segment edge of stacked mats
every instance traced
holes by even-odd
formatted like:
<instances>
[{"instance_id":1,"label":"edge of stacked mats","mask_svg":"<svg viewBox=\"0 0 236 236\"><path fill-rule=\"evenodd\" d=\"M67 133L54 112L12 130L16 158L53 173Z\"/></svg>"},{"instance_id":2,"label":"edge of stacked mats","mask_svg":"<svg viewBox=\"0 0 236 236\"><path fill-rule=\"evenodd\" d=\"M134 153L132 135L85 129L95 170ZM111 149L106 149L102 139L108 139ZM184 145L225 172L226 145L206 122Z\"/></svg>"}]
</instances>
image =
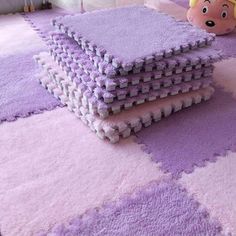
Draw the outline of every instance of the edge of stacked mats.
<instances>
[{"instance_id":1,"label":"edge of stacked mats","mask_svg":"<svg viewBox=\"0 0 236 236\"><path fill-rule=\"evenodd\" d=\"M103 10L82 14L71 15L57 18L53 20L53 25L61 32L54 32L50 33L49 52L43 52L34 57L36 61L42 68L42 72L38 77L41 84L72 111L102 139L107 139L114 143L123 138L130 136L132 132L136 132L169 115L182 109L209 99L215 90L211 87L214 67L213 63L221 59L221 52L211 48L214 36L191 26L187 23L178 21L167 15L142 6L132 6L122 8ZM167 27L163 29L162 22L165 22ZM177 32L170 31L177 28ZM153 22L157 22L156 26Z\"/></svg>"}]
</instances>

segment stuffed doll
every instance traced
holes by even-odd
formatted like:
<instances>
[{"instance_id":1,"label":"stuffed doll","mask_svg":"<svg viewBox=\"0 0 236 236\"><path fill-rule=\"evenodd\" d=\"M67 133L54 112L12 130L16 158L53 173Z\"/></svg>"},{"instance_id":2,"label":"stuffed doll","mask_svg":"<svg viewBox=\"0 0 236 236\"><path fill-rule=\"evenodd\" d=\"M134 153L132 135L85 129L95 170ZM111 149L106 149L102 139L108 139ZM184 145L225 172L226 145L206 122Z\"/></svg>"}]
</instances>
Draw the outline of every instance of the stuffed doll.
<instances>
[{"instance_id":1,"label":"stuffed doll","mask_svg":"<svg viewBox=\"0 0 236 236\"><path fill-rule=\"evenodd\" d=\"M210 33L214 33L217 35L222 35L227 34L235 30L236 24L236 0L190 0L190 8L187 13L187 17L190 23L205 30Z\"/></svg>"}]
</instances>

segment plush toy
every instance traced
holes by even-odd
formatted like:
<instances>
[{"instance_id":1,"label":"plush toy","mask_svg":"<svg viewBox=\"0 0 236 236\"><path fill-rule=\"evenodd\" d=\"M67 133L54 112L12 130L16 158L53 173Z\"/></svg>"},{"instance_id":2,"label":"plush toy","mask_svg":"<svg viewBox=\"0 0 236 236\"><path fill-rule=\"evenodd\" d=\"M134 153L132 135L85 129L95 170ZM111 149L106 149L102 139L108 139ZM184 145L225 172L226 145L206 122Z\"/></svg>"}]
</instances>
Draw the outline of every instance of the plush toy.
<instances>
[{"instance_id":1,"label":"plush toy","mask_svg":"<svg viewBox=\"0 0 236 236\"><path fill-rule=\"evenodd\" d=\"M231 32L235 29L236 25L236 0L190 0L190 9L188 10L187 17L190 23L203 29L204 29L210 33L215 33L216 35L220 35L227 34Z\"/></svg>"}]
</instances>

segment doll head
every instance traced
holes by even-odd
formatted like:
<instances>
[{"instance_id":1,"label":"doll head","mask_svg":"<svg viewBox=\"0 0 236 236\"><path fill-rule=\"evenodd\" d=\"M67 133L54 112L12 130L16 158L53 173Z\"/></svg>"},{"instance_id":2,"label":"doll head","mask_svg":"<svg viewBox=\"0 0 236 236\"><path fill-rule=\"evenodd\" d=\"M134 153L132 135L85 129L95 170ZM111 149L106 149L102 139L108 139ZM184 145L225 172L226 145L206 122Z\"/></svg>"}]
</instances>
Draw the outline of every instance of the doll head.
<instances>
[{"instance_id":1,"label":"doll head","mask_svg":"<svg viewBox=\"0 0 236 236\"><path fill-rule=\"evenodd\" d=\"M190 23L203 29L210 33L214 33L217 35L221 35L226 34L231 32L235 29L236 25L236 0L190 0L190 9L188 10L187 17Z\"/></svg>"}]
</instances>

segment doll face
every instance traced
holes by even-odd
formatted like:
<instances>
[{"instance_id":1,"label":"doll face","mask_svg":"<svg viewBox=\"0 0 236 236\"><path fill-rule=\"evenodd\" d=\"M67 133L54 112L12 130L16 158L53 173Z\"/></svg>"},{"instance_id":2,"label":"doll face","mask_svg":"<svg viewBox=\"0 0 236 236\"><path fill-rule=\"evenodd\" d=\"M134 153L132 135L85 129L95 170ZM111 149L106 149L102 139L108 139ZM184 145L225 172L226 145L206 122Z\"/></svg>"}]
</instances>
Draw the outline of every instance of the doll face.
<instances>
[{"instance_id":1,"label":"doll face","mask_svg":"<svg viewBox=\"0 0 236 236\"><path fill-rule=\"evenodd\" d=\"M197 5L192 8L190 8L187 14L188 19L190 23L204 29L209 32L218 35L226 34L231 32L235 29L236 25L236 20L234 16L234 4L226 0L198 0Z\"/></svg>"}]
</instances>

